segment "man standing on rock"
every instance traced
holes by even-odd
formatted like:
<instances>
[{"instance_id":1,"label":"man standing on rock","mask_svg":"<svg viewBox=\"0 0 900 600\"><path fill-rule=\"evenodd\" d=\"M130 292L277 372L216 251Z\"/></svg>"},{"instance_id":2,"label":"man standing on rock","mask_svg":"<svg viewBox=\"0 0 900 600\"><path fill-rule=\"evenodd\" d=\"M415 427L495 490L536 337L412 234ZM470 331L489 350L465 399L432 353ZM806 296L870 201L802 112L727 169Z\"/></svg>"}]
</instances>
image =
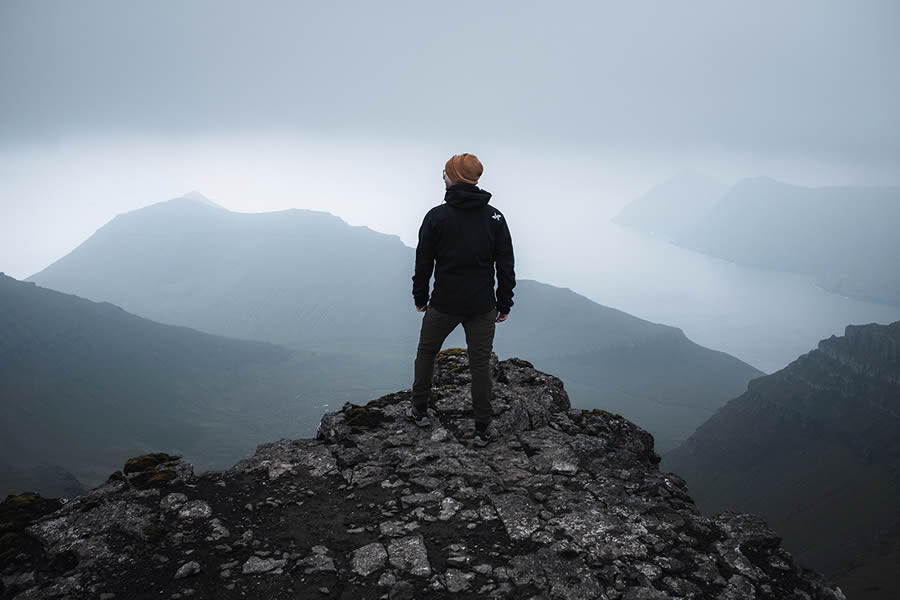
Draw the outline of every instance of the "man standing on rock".
<instances>
[{"instance_id":1,"label":"man standing on rock","mask_svg":"<svg viewBox=\"0 0 900 600\"><path fill-rule=\"evenodd\" d=\"M446 189L444 203L431 209L425 216L419 231L412 291L416 310L424 313L415 363L412 405L406 414L419 426L428 426L427 406L430 395L435 357L447 336L461 323L465 330L469 360L475 429L474 443L480 447L488 444L494 435L490 432L492 385L489 366L496 323L505 322L511 309L515 279L512 240L504 215L488 203L492 194L475 185L483 172L483 165L473 153L456 154L446 162L443 177ZM429 283L434 271L434 289L429 302ZM495 267L497 278L496 297L494 289Z\"/></svg>"}]
</instances>

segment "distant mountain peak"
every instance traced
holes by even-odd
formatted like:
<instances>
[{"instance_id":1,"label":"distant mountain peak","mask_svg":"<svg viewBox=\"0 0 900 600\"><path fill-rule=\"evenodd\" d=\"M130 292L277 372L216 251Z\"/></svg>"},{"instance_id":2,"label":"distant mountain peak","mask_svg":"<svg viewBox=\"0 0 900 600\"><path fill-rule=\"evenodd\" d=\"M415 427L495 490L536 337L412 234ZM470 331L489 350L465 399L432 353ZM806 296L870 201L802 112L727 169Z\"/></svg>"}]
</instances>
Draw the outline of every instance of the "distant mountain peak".
<instances>
[{"instance_id":1,"label":"distant mountain peak","mask_svg":"<svg viewBox=\"0 0 900 600\"><path fill-rule=\"evenodd\" d=\"M182 199L186 199L194 201L199 202L206 205L224 210L226 210L224 207L213 201L207 197L196 190L193 190L175 199L175 200Z\"/></svg>"},{"instance_id":2,"label":"distant mountain peak","mask_svg":"<svg viewBox=\"0 0 900 600\"><path fill-rule=\"evenodd\" d=\"M617 223L640 230L670 238L677 237L692 226L711 210L720 197L726 192L727 186L717 180L693 170L683 170L628 203L614 219Z\"/></svg>"}]
</instances>

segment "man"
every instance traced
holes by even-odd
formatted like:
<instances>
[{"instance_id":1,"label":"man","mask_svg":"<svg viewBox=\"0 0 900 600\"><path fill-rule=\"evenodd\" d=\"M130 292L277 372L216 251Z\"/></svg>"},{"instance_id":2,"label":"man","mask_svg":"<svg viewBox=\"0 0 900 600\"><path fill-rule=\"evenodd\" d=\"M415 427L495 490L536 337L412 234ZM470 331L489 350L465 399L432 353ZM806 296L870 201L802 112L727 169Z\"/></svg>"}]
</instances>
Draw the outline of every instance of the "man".
<instances>
[{"instance_id":1,"label":"man","mask_svg":"<svg viewBox=\"0 0 900 600\"><path fill-rule=\"evenodd\" d=\"M473 153L456 154L446 162L443 176L446 189L444 203L431 209L426 215L420 228L413 281L413 294L416 310L424 313L415 363L412 403L406 414L419 426L428 426L427 406L431 388L435 357L447 337L460 322L465 329L470 369L472 377L471 388L475 426L474 445L485 446L494 438L490 430L492 387L489 365L496 323L506 321L511 308L515 281L513 246L504 215L488 203L492 195L476 185L483 172L483 165ZM429 301L429 282L434 271L434 289ZM497 278L496 296L494 289L495 267Z\"/></svg>"}]
</instances>

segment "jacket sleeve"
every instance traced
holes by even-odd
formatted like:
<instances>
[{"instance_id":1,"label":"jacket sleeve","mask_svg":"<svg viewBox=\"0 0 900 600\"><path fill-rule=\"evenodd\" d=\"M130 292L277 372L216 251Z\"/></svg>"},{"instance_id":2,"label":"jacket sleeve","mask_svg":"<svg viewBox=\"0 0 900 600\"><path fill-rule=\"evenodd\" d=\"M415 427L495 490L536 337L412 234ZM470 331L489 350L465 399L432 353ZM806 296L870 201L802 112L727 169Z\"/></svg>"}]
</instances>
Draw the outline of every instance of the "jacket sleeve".
<instances>
[{"instance_id":1,"label":"jacket sleeve","mask_svg":"<svg viewBox=\"0 0 900 600\"><path fill-rule=\"evenodd\" d=\"M416 307L426 306L429 299L429 286L434 267L435 253L435 241L434 228L429 214L426 214L419 231L416 253L414 274L412 278L413 284L412 293Z\"/></svg>"},{"instance_id":2,"label":"jacket sleeve","mask_svg":"<svg viewBox=\"0 0 900 600\"><path fill-rule=\"evenodd\" d=\"M500 314L508 314L514 303L512 299L514 294L512 289L516 286L514 267L514 260L513 247L510 233L505 216L499 220L500 228L496 237L495 254L495 263L497 278L497 308Z\"/></svg>"}]
</instances>

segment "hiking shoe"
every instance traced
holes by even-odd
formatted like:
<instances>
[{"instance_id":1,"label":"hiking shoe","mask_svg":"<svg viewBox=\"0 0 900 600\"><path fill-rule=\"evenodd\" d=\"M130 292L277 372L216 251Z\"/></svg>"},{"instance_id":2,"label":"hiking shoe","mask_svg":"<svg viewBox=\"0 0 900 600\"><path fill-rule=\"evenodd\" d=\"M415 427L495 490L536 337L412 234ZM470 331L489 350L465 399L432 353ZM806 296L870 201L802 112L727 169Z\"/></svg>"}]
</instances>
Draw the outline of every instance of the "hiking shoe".
<instances>
[{"instance_id":1,"label":"hiking shoe","mask_svg":"<svg viewBox=\"0 0 900 600\"><path fill-rule=\"evenodd\" d=\"M473 443L475 446L482 447L486 446L492 442L496 439L492 431L488 428L489 429L482 430L476 429L475 434L473 439Z\"/></svg>"},{"instance_id":2,"label":"hiking shoe","mask_svg":"<svg viewBox=\"0 0 900 600\"><path fill-rule=\"evenodd\" d=\"M420 427L425 427L429 425L430 421L427 415L427 412L420 413L415 406L411 406L406 409L406 416L415 423L414 424Z\"/></svg>"}]
</instances>

